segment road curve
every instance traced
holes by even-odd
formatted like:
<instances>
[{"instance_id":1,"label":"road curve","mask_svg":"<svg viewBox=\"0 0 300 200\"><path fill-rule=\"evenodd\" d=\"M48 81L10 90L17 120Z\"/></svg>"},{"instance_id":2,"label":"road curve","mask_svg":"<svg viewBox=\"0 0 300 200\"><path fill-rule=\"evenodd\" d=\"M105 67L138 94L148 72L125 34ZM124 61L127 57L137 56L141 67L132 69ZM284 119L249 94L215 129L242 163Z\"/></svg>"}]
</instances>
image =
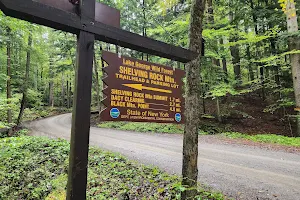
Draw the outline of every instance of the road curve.
<instances>
[{"instance_id":1,"label":"road curve","mask_svg":"<svg viewBox=\"0 0 300 200\"><path fill-rule=\"evenodd\" d=\"M199 181L235 199L264 200L272 199L289 200L300 200L300 155L296 154L237 145L217 144L205 142L205 136L199 138ZM182 157L182 135L154 134L140 133L97 128L91 127L90 143L101 148L122 154L130 159L136 160L144 164L157 166L161 169L169 173L174 173L180 175L181 171ZM71 118L71 114L65 114L29 123L25 125L31 129L33 135L68 139L70 138Z\"/></svg>"}]
</instances>

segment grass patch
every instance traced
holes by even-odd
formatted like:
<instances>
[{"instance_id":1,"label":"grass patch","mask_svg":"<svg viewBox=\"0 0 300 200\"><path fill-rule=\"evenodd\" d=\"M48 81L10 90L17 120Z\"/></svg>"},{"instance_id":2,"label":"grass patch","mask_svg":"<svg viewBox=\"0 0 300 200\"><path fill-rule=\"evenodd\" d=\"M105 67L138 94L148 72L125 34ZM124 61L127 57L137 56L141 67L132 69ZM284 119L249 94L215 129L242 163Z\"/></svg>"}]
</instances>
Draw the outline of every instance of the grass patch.
<instances>
[{"instance_id":1,"label":"grass patch","mask_svg":"<svg viewBox=\"0 0 300 200\"><path fill-rule=\"evenodd\" d=\"M224 132L227 128L222 127L220 128L213 124L206 124L201 126L201 130L199 131L199 135L209 135L220 134L224 136L229 138L240 139L245 139L250 140L255 142L270 143L278 144L287 146L291 146L300 147L300 138L289 137L272 134L266 134L250 135L234 132ZM164 133L178 134L182 134L184 130L184 125L169 124L149 123L127 122L107 122L97 125L101 128L106 128L123 130L141 132Z\"/></svg>"},{"instance_id":2,"label":"grass patch","mask_svg":"<svg viewBox=\"0 0 300 200\"><path fill-rule=\"evenodd\" d=\"M236 139L237 138L245 139L250 140L255 142L270 143L283 145L287 146L291 146L300 147L300 138L291 137L283 136L272 134L264 134L252 135L248 135L240 133L234 132L227 132L221 134L227 137Z\"/></svg>"},{"instance_id":3,"label":"grass patch","mask_svg":"<svg viewBox=\"0 0 300 200\"><path fill-rule=\"evenodd\" d=\"M66 186L67 180L69 143L64 140L53 140L42 137L33 137L23 136L21 137L16 137L0 139L0 199L45 199L49 200L60 199L65 199ZM172 176L165 173L154 167L149 167L130 161L119 155L103 151L96 148L90 148L87 193L87 199L117 199L122 197L126 199L179 199L181 191L186 189L180 184L180 178L176 176ZM198 199L203 199L220 200L224 199L223 194L209 192L199 187L198 189L199 193Z\"/></svg>"},{"instance_id":4,"label":"grass patch","mask_svg":"<svg viewBox=\"0 0 300 200\"><path fill-rule=\"evenodd\" d=\"M182 125L170 124L150 123L130 122L105 122L107 123L102 123L98 125L98 127L103 128L111 128L115 129L131 131L144 132L162 133L181 134L182 134L184 129L184 126Z\"/></svg>"}]
</instances>

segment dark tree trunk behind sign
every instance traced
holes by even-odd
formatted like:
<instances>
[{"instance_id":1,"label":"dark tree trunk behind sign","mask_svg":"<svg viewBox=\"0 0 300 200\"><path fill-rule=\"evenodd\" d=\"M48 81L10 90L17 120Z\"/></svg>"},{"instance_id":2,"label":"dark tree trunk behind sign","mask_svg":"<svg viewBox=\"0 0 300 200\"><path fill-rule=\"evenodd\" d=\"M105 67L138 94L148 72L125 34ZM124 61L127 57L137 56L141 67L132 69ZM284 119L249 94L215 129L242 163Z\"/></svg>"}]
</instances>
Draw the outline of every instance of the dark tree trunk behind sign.
<instances>
[{"instance_id":1,"label":"dark tree trunk behind sign","mask_svg":"<svg viewBox=\"0 0 300 200\"><path fill-rule=\"evenodd\" d=\"M227 84L229 82L228 79L228 71L227 66L226 55L225 57L224 53L222 53L222 66L224 74L224 80ZM224 41L222 37L221 36L220 43L220 47L222 52L226 51L225 50L224 45Z\"/></svg>"},{"instance_id":2,"label":"dark tree trunk behind sign","mask_svg":"<svg viewBox=\"0 0 300 200\"><path fill-rule=\"evenodd\" d=\"M214 16L213 1L214 0L207 0L207 4L208 8L207 7L208 13L208 23L210 24L211 28L213 28L215 23ZM220 66L220 60L216 59L217 58L212 58L212 64L218 66ZM218 53L218 50L216 50L216 53ZM218 49L217 47L216 49Z\"/></svg>"},{"instance_id":3,"label":"dark tree trunk behind sign","mask_svg":"<svg viewBox=\"0 0 300 200\"><path fill-rule=\"evenodd\" d=\"M11 40L10 42L11 37L10 36L11 32L10 28L7 28L7 60L7 92L7 102L8 106L10 104L10 100L8 100L12 97L11 90ZM7 114L7 121L8 123L12 123L12 113L11 109L8 109Z\"/></svg>"},{"instance_id":4,"label":"dark tree trunk behind sign","mask_svg":"<svg viewBox=\"0 0 300 200\"><path fill-rule=\"evenodd\" d=\"M25 78L23 88L22 90L23 94L21 102L20 110L17 121L17 124L18 126L21 122L22 117L25 109L26 107L27 97L27 93L29 82L28 84L29 80L30 66L31 56L32 38L32 36L31 31L30 31L28 39L28 45L27 52L26 63Z\"/></svg>"},{"instance_id":5,"label":"dark tree trunk behind sign","mask_svg":"<svg viewBox=\"0 0 300 200\"><path fill-rule=\"evenodd\" d=\"M189 49L199 54L196 59L187 64L186 71L187 86L186 97L186 120L184 132L183 151L183 160L182 173L183 179L182 183L185 187L192 188L197 186L198 170L197 166L198 152L198 133L200 118L201 95L200 86L201 81L200 76L200 65L202 50L202 27L203 15L205 7L205 0L194 0L192 6L191 11L190 38L190 42ZM182 192L182 199L193 199L197 192L195 189L189 189Z\"/></svg>"}]
</instances>

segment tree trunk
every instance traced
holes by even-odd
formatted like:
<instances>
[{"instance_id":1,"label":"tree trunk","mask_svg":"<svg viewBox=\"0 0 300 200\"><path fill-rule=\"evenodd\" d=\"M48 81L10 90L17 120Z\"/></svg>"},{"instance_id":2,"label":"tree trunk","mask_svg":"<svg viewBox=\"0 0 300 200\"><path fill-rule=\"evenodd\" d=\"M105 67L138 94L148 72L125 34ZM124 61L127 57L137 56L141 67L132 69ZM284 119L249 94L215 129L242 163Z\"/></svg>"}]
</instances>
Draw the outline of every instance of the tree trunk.
<instances>
[{"instance_id":1,"label":"tree trunk","mask_svg":"<svg viewBox=\"0 0 300 200\"><path fill-rule=\"evenodd\" d=\"M240 59L240 53L238 44L230 47L231 57L232 55L232 60L234 68L235 80L237 81L237 85L240 85L242 83L241 76ZM230 23L232 23L234 18L234 15L232 11L230 11L229 14L229 19ZM238 36L234 35L230 37L230 42L235 42L237 41L237 37Z\"/></svg>"},{"instance_id":2,"label":"tree trunk","mask_svg":"<svg viewBox=\"0 0 300 200\"><path fill-rule=\"evenodd\" d=\"M7 78L7 104L10 105L10 99L12 98L11 87L11 40L11 29L7 27L7 60ZM8 123L12 123L12 113L11 109L8 109L7 112L7 121ZM9 134L11 134L10 132Z\"/></svg>"},{"instance_id":3,"label":"tree trunk","mask_svg":"<svg viewBox=\"0 0 300 200\"><path fill-rule=\"evenodd\" d=\"M69 95L68 100L69 104L69 108L71 108L73 103L72 100L72 93L73 95L72 87L72 83L73 81L70 75L69 88Z\"/></svg>"},{"instance_id":4,"label":"tree trunk","mask_svg":"<svg viewBox=\"0 0 300 200\"><path fill-rule=\"evenodd\" d=\"M23 114L26 107L27 99L27 92L29 84L29 80L30 66L31 57L32 39L32 35L31 30L29 31L28 44L27 52L26 63L25 78L23 88L23 95L21 103L20 110L17 121L17 125L19 126L20 125Z\"/></svg>"},{"instance_id":5,"label":"tree trunk","mask_svg":"<svg viewBox=\"0 0 300 200\"><path fill-rule=\"evenodd\" d=\"M189 199L193 199L197 193L196 186L197 186L198 170L197 164L198 162L198 135L200 120L200 116L201 96L200 98L201 91L200 86L201 82L200 73L200 69L202 50L202 25L205 6L205 0L194 0L192 4L191 11L190 34L189 36L190 40L189 49L193 51L198 53L199 55L196 59L188 63L186 69L187 88L186 89L186 113L185 111L186 119L184 131L183 148L183 156L182 177L183 175L182 185L190 189L188 189L182 192L181 199L184 200Z\"/></svg>"},{"instance_id":6,"label":"tree trunk","mask_svg":"<svg viewBox=\"0 0 300 200\"><path fill-rule=\"evenodd\" d=\"M223 38L220 39L220 43L222 54L222 66L224 74L224 82L227 83L228 83L228 71L227 66L226 57L223 55L225 50L223 44L224 46L224 42Z\"/></svg>"},{"instance_id":7,"label":"tree trunk","mask_svg":"<svg viewBox=\"0 0 300 200\"><path fill-rule=\"evenodd\" d=\"M49 106L54 107L54 90L53 92L54 86L53 88L54 84L53 79L54 75L53 68L53 61L50 57L49 75L49 80L50 78L49 85Z\"/></svg>"},{"instance_id":8,"label":"tree trunk","mask_svg":"<svg viewBox=\"0 0 300 200\"><path fill-rule=\"evenodd\" d=\"M147 30L146 23L147 25L146 16L146 5L145 0L143 0L142 4L143 6L143 36L146 37L147 37ZM150 55L146 54L146 61L149 61L149 56ZM144 53L142 53L142 60L144 60Z\"/></svg>"},{"instance_id":9,"label":"tree trunk","mask_svg":"<svg viewBox=\"0 0 300 200\"><path fill-rule=\"evenodd\" d=\"M39 74L38 70L38 66L36 65L34 65L34 87L35 91L38 91L38 74Z\"/></svg>"},{"instance_id":10,"label":"tree trunk","mask_svg":"<svg viewBox=\"0 0 300 200\"><path fill-rule=\"evenodd\" d=\"M248 44L246 44L246 55L248 62L248 68L249 76L249 80L252 81L254 80L254 75L252 65L251 58L250 45ZM249 27L245 26L245 33L248 33Z\"/></svg>"},{"instance_id":11,"label":"tree trunk","mask_svg":"<svg viewBox=\"0 0 300 200\"><path fill-rule=\"evenodd\" d=\"M67 107L69 110L70 106L70 92L69 79L69 75L67 75L67 92L66 90L67 94Z\"/></svg>"},{"instance_id":12,"label":"tree trunk","mask_svg":"<svg viewBox=\"0 0 300 200\"><path fill-rule=\"evenodd\" d=\"M96 57L96 52L94 52L94 65L95 81L96 96L95 100L96 99L97 108L100 112L100 103L101 105L100 98L100 89L99 80L98 67L98 63Z\"/></svg>"},{"instance_id":13,"label":"tree trunk","mask_svg":"<svg viewBox=\"0 0 300 200\"><path fill-rule=\"evenodd\" d=\"M241 78L241 72L240 63L239 48L236 44L235 46L231 46L230 49L231 54L233 59L232 60L234 68L235 80L236 80L238 85L240 85L242 81ZM230 41L233 42L237 40L233 39Z\"/></svg>"},{"instance_id":14,"label":"tree trunk","mask_svg":"<svg viewBox=\"0 0 300 200\"><path fill-rule=\"evenodd\" d=\"M217 118L218 122L222 122L222 120L220 108L220 104L219 97L216 97L216 101L217 113Z\"/></svg>"},{"instance_id":15,"label":"tree trunk","mask_svg":"<svg viewBox=\"0 0 300 200\"><path fill-rule=\"evenodd\" d=\"M64 79L64 72L62 72L62 86L61 84L62 89L62 93L60 94L62 94L61 107L63 108L65 105L65 90L64 86L65 88Z\"/></svg>"},{"instance_id":16,"label":"tree trunk","mask_svg":"<svg viewBox=\"0 0 300 200\"><path fill-rule=\"evenodd\" d=\"M290 56L292 71L293 82L295 97L296 107L298 111L297 124L297 131L296 136L300 138L300 54L298 53L296 54L291 54ZM288 32L290 33L294 33L298 32L298 26L297 17L296 13L295 2L291 0L287 0L286 10L287 18ZM297 36L291 36L289 39L289 49L292 50L300 50L300 38Z\"/></svg>"},{"instance_id":17,"label":"tree trunk","mask_svg":"<svg viewBox=\"0 0 300 200\"><path fill-rule=\"evenodd\" d=\"M99 121L101 121L101 113L104 108L103 109L104 105L101 101L106 97L102 96L105 95L101 92L99 96L100 100L99 111ZM99 82L99 91L102 91L104 87L104 83L102 82L103 81ZM101 71L104 67L104 61L101 56L100 67L101 65L100 70ZM101 44L100 42L99 49L101 53L103 49ZM100 77L101 79L101 81L104 75L103 72L101 77Z\"/></svg>"},{"instance_id":18,"label":"tree trunk","mask_svg":"<svg viewBox=\"0 0 300 200\"><path fill-rule=\"evenodd\" d=\"M208 23L212 26L213 26L215 22L214 19L214 13L213 4L212 0L207 0L208 12ZM220 66L220 61L218 59L214 58L212 58L212 64L218 66ZM217 40L216 43L218 43ZM215 48L218 49L218 48L219 47Z\"/></svg>"},{"instance_id":19,"label":"tree trunk","mask_svg":"<svg viewBox=\"0 0 300 200\"><path fill-rule=\"evenodd\" d=\"M261 66L259 72L260 70L260 75L261 89L262 99L264 102L266 98L265 89L265 79L264 75L265 77L264 72L265 71L263 66Z\"/></svg>"}]
</instances>

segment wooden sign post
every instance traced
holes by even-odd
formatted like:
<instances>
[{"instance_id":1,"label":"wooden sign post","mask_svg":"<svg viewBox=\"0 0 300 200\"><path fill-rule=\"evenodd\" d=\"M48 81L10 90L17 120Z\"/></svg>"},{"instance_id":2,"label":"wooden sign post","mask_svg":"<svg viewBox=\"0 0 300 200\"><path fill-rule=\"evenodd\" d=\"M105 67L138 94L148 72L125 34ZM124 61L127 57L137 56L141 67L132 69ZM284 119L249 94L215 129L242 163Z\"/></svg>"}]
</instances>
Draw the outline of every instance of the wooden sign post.
<instances>
[{"instance_id":1,"label":"wooden sign post","mask_svg":"<svg viewBox=\"0 0 300 200\"><path fill-rule=\"evenodd\" d=\"M103 12L95 14L96 4L95 0L71 0L74 4L67 5L67 0L0 0L0 8L6 15L71 33L76 34L78 38L77 44L76 81L72 121L71 142L71 147L68 180L67 199L71 200L86 199L87 170L90 122L90 114L91 92L92 74L94 39L99 40L146 53L163 57L182 62L187 62L196 58L198 54L188 50L170 45L120 29L113 24L110 24L109 17L101 15ZM105 20L95 21L95 15L101 17ZM107 15L112 14L113 11L108 11ZM110 9L104 9L105 12Z\"/></svg>"},{"instance_id":2,"label":"wooden sign post","mask_svg":"<svg viewBox=\"0 0 300 200\"><path fill-rule=\"evenodd\" d=\"M74 199L86 199L86 195L87 173L89 144L90 124L90 114L91 94L92 76L95 35L81 30L77 36L76 77L75 82L74 101L72 119L71 138L70 145L69 166L67 192L67 199L71 200ZM95 18L95 1L83 1L85 2L80 4L80 16L82 22L91 20Z\"/></svg>"}]
</instances>

